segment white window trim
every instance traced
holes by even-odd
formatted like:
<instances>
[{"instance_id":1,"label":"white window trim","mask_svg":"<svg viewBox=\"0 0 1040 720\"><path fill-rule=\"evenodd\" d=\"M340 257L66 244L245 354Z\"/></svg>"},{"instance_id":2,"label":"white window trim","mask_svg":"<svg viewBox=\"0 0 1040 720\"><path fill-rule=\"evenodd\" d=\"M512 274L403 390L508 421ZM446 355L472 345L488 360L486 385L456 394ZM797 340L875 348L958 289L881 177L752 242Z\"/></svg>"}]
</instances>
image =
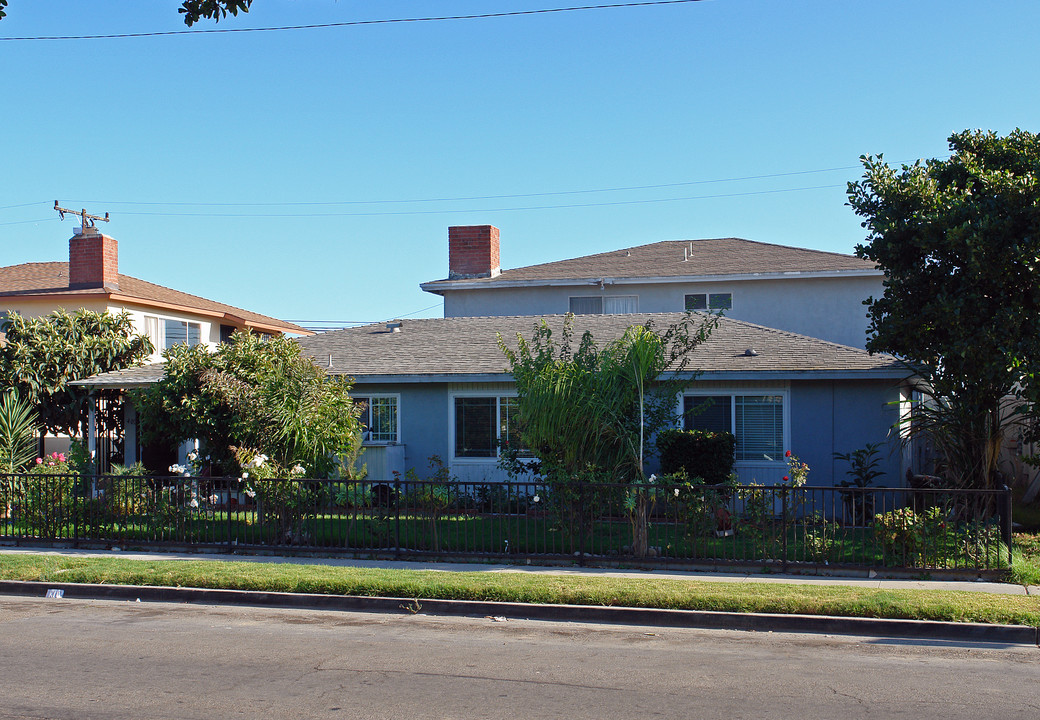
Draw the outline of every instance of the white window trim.
<instances>
[{"instance_id":1,"label":"white window trim","mask_svg":"<svg viewBox=\"0 0 1040 720\"><path fill-rule=\"evenodd\" d=\"M678 428L682 429L684 397L705 397L727 395L731 398L731 432L735 434L736 413L734 405L736 396L782 396L782 418L783 426L781 452L791 449L790 396L789 387L721 387L686 390L679 396L676 415ZM775 461L757 460L735 460L734 467L747 468L763 467L768 469L787 465L786 456L782 455Z\"/></svg>"},{"instance_id":2,"label":"white window trim","mask_svg":"<svg viewBox=\"0 0 1040 720\"><path fill-rule=\"evenodd\" d=\"M496 447L496 454L492 457L459 457L455 456L456 444L456 431L455 402L456 398L469 397L494 397L496 401L496 439L501 441L501 415L503 398L516 398L518 394L514 391L475 390L471 391L449 391L448 406L449 428L449 450L450 462L465 465L480 465L497 464L500 457L500 450Z\"/></svg>"},{"instance_id":3,"label":"white window trim","mask_svg":"<svg viewBox=\"0 0 1040 720\"><path fill-rule=\"evenodd\" d=\"M363 435L362 447L368 446L372 447L398 445L403 445L401 419L401 397L400 393L375 393L358 392L351 399L366 398L370 400L374 398L394 398L396 406L396 426L395 428L396 440L392 441L364 439Z\"/></svg>"}]
</instances>

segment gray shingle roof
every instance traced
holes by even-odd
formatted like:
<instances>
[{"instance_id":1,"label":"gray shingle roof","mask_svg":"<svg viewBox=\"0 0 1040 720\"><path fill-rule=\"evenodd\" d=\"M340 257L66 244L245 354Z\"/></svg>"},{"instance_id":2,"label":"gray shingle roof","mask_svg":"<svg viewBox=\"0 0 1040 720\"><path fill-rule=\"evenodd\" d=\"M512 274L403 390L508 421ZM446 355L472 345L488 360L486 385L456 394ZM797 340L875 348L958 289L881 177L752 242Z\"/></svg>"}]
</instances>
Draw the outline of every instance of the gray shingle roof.
<instances>
[{"instance_id":1,"label":"gray shingle roof","mask_svg":"<svg viewBox=\"0 0 1040 720\"><path fill-rule=\"evenodd\" d=\"M400 332L389 331L384 323L344 329L296 339L304 351L334 374L353 376L357 381L410 382L434 379L447 380L507 379L508 363L498 347L498 332L515 349L517 332L531 338L535 325L544 318L533 316L509 316L501 317L467 317L401 320ZM908 374L901 363L889 355L871 355L864 350L724 317L707 342L694 350L688 369L702 371L705 377L767 379L807 377L850 378L902 378ZM576 316L574 321L575 341L588 329L600 346L622 335L627 327L651 320L659 332L686 317L684 313L641 314ZM163 376L161 363L96 376L76 384L98 387L130 387L151 384ZM544 317L558 338L567 316L556 315ZM751 348L757 355L745 354Z\"/></svg>"},{"instance_id":2,"label":"gray shingle roof","mask_svg":"<svg viewBox=\"0 0 1040 720\"><path fill-rule=\"evenodd\" d=\"M851 255L771 244L736 238L712 239L665 241L559 261L506 270L495 277L451 281L441 280L422 283L424 289L434 292L447 285L456 288L464 286L491 287L520 283L555 280L587 280L603 278L687 278L734 275L761 274L878 272L874 263Z\"/></svg>"},{"instance_id":3,"label":"gray shingle roof","mask_svg":"<svg viewBox=\"0 0 1040 720\"><path fill-rule=\"evenodd\" d=\"M320 365L328 367L331 355L331 372L358 378L449 375L490 375L507 373L508 363L497 345L497 332L514 348L518 332L530 338L535 325L541 318L529 316L469 317L401 320L400 332L390 332L384 324L348 328L296 340ZM709 341L695 350L689 368L711 373L769 375L811 373L857 376L900 377L906 374L898 360L886 355L871 355L864 350L723 317ZM686 317L683 313L575 316L574 324L576 340L587 329L600 345L621 336L628 326L652 320L656 329L662 330ZM562 330L566 316L545 316L557 337ZM758 355L744 354L752 348Z\"/></svg>"}]
</instances>

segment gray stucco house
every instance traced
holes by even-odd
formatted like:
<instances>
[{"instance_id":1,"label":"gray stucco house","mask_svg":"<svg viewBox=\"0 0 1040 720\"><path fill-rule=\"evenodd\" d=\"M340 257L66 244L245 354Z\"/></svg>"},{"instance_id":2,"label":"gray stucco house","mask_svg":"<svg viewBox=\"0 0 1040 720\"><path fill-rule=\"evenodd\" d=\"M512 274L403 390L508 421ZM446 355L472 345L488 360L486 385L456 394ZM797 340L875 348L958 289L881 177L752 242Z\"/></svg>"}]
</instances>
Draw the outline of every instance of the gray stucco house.
<instances>
[{"instance_id":1,"label":"gray stucco house","mask_svg":"<svg viewBox=\"0 0 1040 720\"><path fill-rule=\"evenodd\" d=\"M697 426L733 431L737 438L736 470L742 481L773 484L785 474L784 450L791 449L812 467L811 484L829 485L844 477L845 466L832 460L833 452L848 452L872 442L888 441L882 467L895 482L902 472L898 441L890 436L902 395L905 370L893 357L869 354L864 350L723 317L719 328L693 352L690 366L701 373L676 404L677 422L683 408L712 398L711 411L696 415ZM506 479L497 466L499 441L507 439L515 427L515 392L506 360L498 346L498 334L515 348L517 332L530 337L539 318L528 315L405 320L336 331L299 339L300 345L331 373L353 377L356 397L368 402L366 460L370 474L380 479L414 466L421 475L430 456L438 454L458 478L475 482ZM657 329L679 322L685 313L574 316L575 337L589 329L600 346L622 335L628 326L652 320ZM562 331L565 316L544 316L556 334Z\"/></svg>"}]
</instances>

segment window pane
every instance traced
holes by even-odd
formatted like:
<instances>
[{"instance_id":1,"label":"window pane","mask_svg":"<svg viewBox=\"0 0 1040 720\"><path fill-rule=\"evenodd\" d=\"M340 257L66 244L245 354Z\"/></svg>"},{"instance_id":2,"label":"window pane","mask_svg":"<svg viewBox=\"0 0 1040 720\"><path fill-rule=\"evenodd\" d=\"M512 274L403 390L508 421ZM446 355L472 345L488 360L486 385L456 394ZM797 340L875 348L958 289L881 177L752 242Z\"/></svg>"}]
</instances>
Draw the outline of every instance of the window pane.
<instances>
[{"instance_id":1,"label":"window pane","mask_svg":"<svg viewBox=\"0 0 1040 720\"><path fill-rule=\"evenodd\" d=\"M762 461L783 461L783 396L737 396L735 400L736 422L736 460Z\"/></svg>"},{"instance_id":2,"label":"window pane","mask_svg":"<svg viewBox=\"0 0 1040 720\"><path fill-rule=\"evenodd\" d=\"M455 402L455 457L496 457L496 434L497 397L456 397Z\"/></svg>"},{"instance_id":3,"label":"window pane","mask_svg":"<svg viewBox=\"0 0 1040 720\"><path fill-rule=\"evenodd\" d=\"M716 432L732 432L732 418L731 397L727 395L717 395L715 396L685 396L683 406L683 427L687 430L706 430Z\"/></svg>"},{"instance_id":4,"label":"window pane","mask_svg":"<svg viewBox=\"0 0 1040 720\"><path fill-rule=\"evenodd\" d=\"M689 311L694 310L707 310L707 296L704 294L690 294L685 296L685 310Z\"/></svg>"},{"instance_id":5,"label":"window pane","mask_svg":"<svg viewBox=\"0 0 1040 720\"><path fill-rule=\"evenodd\" d=\"M187 330L187 323L181 321L171 320L165 320L165 347L169 348L175 345L186 344L188 339Z\"/></svg>"},{"instance_id":6,"label":"window pane","mask_svg":"<svg viewBox=\"0 0 1040 720\"><path fill-rule=\"evenodd\" d=\"M638 311L638 296L608 296L603 298L603 310L604 314L623 314L634 313Z\"/></svg>"},{"instance_id":7,"label":"window pane","mask_svg":"<svg viewBox=\"0 0 1040 720\"><path fill-rule=\"evenodd\" d=\"M361 408L359 418L359 422L364 429L362 436L362 440L371 440L371 434L370 430L371 424L370 397L365 397L358 396L353 398L354 404Z\"/></svg>"},{"instance_id":8,"label":"window pane","mask_svg":"<svg viewBox=\"0 0 1040 720\"><path fill-rule=\"evenodd\" d=\"M518 403L516 397L502 397L500 401L500 444L516 449L519 457L533 457L533 453L524 448L518 425L519 415Z\"/></svg>"},{"instance_id":9,"label":"window pane","mask_svg":"<svg viewBox=\"0 0 1040 720\"><path fill-rule=\"evenodd\" d=\"M726 309L731 309L732 305L732 294L729 293L710 294L709 308L713 310Z\"/></svg>"},{"instance_id":10,"label":"window pane","mask_svg":"<svg viewBox=\"0 0 1040 720\"><path fill-rule=\"evenodd\" d=\"M369 412L371 420L370 428L371 432L370 439L377 442L397 442L397 397L373 397L370 402Z\"/></svg>"},{"instance_id":11,"label":"window pane","mask_svg":"<svg viewBox=\"0 0 1040 720\"><path fill-rule=\"evenodd\" d=\"M603 314L603 299L600 297L571 297L570 302L569 311L574 314L578 315L585 314Z\"/></svg>"},{"instance_id":12,"label":"window pane","mask_svg":"<svg viewBox=\"0 0 1040 720\"><path fill-rule=\"evenodd\" d=\"M151 341L157 352L165 348L160 337L159 322L157 317L145 316L144 321L145 334Z\"/></svg>"},{"instance_id":13,"label":"window pane","mask_svg":"<svg viewBox=\"0 0 1040 720\"><path fill-rule=\"evenodd\" d=\"M198 345L201 341L201 325L197 323L186 323L187 327L187 344L191 346Z\"/></svg>"}]
</instances>

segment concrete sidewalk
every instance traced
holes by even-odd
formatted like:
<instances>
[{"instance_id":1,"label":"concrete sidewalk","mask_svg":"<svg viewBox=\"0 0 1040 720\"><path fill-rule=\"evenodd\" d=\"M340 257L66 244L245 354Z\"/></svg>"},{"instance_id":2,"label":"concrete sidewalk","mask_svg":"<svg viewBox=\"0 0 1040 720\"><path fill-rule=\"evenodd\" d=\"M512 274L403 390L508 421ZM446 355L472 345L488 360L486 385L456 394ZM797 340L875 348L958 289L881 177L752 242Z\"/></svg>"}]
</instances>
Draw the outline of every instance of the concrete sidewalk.
<instances>
[{"instance_id":1,"label":"concrete sidewalk","mask_svg":"<svg viewBox=\"0 0 1040 720\"><path fill-rule=\"evenodd\" d=\"M620 570L580 567L463 563L366 560L339 558L268 556L230 554L102 551L94 550L18 547L0 547L0 558L6 554L54 555L72 557L117 557L142 560L203 561L218 561L315 565L347 567L398 569L450 572L526 573L530 574L677 579L699 582L745 582L844 586L883 589L943 590L1012 595L1040 596L1040 587L981 581L954 581L807 575L659 570Z\"/></svg>"}]
</instances>

